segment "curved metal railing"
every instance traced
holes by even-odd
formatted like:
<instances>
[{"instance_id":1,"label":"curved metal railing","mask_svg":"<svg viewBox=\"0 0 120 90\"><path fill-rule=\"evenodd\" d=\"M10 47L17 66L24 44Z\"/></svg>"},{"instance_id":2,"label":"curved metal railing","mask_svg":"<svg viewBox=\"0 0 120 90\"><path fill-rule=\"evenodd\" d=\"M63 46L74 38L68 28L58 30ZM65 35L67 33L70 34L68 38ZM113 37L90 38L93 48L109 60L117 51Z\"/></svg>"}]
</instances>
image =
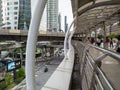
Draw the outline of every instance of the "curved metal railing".
<instances>
[{"instance_id":1,"label":"curved metal railing","mask_svg":"<svg viewBox=\"0 0 120 90\"><path fill-rule=\"evenodd\" d=\"M82 90L99 90L97 89L102 90L113 90L116 88L112 85L114 84L109 80L108 79L108 78L101 68L102 63L102 59L103 60L108 56L114 58L116 60L120 60L120 56L117 54L108 50L103 49L95 46L93 45L83 43L79 41L72 41L72 43L75 49L76 50L79 57L79 65L80 63L79 70L80 68L79 73L80 71L81 86ZM98 50L95 52L102 52L102 54L97 56L97 58L93 57L98 54L93 54L93 49Z\"/></svg>"}]
</instances>

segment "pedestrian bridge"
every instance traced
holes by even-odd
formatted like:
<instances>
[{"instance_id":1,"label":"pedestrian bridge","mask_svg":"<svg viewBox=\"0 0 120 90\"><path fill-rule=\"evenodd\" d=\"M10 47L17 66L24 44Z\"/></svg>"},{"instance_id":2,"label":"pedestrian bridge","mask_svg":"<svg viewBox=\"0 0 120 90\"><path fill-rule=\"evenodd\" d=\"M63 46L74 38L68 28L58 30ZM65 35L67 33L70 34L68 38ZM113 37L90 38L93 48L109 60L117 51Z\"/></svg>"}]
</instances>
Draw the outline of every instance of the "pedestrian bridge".
<instances>
[{"instance_id":1,"label":"pedestrian bridge","mask_svg":"<svg viewBox=\"0 0 120 90\"><path fill-rule=\"evenodd\" d=\"M71 0L74 19L69 28L65 36L64 44L64 48L65 58L42 88L42 90L119 90L120 88L120 77L119 79L120 73L119 66L120 58L120 54L112 51L108 50L106 40L107 35L112 33L113 27L115 23L119 26L120 14L120 0ZM29 30L30 32L28 35L27 47L26 60L26 89L29 90L36 90L35 76L34 67L34 63L35 56L34 58L35 46L32 44L36 43L37 33L38 31L33 29L35 27L39 28L39 24L40 22L39 20L42 16L42 12L45 6L47 0L38 0L36 7L36 12L34 12L33 18L31 21L31 25ZM103 41L103 48L90 44L87 43L87 37L93 37L96 41L98 34L97 32L98 30L102 32L100 33L104 36ZM70 30L72 26L74 26L73 30ZM91 36L92 32L94 32L94 36ZM119 33L119 27L118 29L118 35Z\"/></svg>"},{"instance_id":2,"label":"pedestrian bridge","mask_svg":"<svg viewBox=\"0 0 120 90\"><path fill-rule=\"evenodd\" d=\"M28 31L29 30L15 30L1 29L0 32L0 40L4 41L5 40L10 40L23 41L27 41ZM38 41L49 41L58 40L63 41L65 36L65 33L63 32L53 32L43 31L39 31L38 34Z\"/></svg>"}]
</instances>

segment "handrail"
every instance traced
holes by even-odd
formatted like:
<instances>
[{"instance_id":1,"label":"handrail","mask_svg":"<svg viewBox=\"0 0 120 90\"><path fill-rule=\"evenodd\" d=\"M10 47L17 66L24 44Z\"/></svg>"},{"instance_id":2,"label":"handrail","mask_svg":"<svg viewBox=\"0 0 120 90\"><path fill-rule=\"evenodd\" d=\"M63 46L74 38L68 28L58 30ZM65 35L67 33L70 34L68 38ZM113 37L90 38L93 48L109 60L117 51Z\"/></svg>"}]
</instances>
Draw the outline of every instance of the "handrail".
<instances>
[{"instance_id":1,"label":"handrail","mask_svg":"<svg viewBox=\"0 0 120 90\"><path fill-rule=\"evenodd\" d=\"M110 51L106 49L101 48L90 44L88 44L89 46L99 50L102 52L106 53L110 56L116 59L119 59L120 61L120 55L115 53L115 52Z\"/></svg>"},{"instance_id":2,"label":"handrail","mask_svg":"<svg viewBox=\"0 0 120 90\"><path fill-rule=\"evenodd\" d=\"M82 90L92 90L90 89L96 90L98 88L101 90L114 90L114 88L111 84L109 80L107 79L106 75L105 75L100 67L101 62L106 56L110 56L116 59L119 59L120 57L118 54L111 52L108 50L103 49L89 44L83 43L79 41L72 41L72 43L76 49L77 52L79 56L80 68L80 75ZM96 59L92 56L90 51L92 51L89 49L93 49L91 48L96 49L104 53L102 54L104 55L102 55Z\"/></svg>"}]
</instances>

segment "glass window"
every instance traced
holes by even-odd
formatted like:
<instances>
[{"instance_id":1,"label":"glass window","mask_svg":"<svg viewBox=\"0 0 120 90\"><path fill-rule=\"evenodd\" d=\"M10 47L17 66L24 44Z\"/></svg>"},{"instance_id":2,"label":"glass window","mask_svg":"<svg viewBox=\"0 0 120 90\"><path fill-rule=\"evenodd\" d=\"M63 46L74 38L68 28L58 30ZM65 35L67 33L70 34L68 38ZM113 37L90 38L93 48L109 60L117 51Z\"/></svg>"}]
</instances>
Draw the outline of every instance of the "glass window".
<instances>
[{"instance_id":1,"label":"glass window","mask_svg":"<svg viewBox=\"0 0 120 90\"><path fill-rule=\"evenodd\" d=\"M6 20L9 20L9 17L6 17Z\"/></svg>"},{"instance_id":2,"label":"glass window","mask_svg":"<svg viewBox=\"0 0 120 90\"><path fill-rule=\"evenodd\" d=\"M17 10L18 8L19 7L14 7L14 10Z\"/></svg>"},{"instance_id":3,"label":"glass window","mask_svg":"<svg viewBox=\"0 0 120 90\"><path fill-rule=\"evenodd\" d=\"M14 22L14 24L17 24L17 22Z\"/></svg>"},{"instance_id":4,"label":"glass window","mask_svg":"<svg viewBox=\"0 0 120 90\"><path fill-rule=\"evenodd\" d=\"M9 10L9 7L6 9Z\"/></svg>"},{"instance_id":5,"label":"glass window","mask_svg":"<svg viewBox=\"0 0 120 90\"><path fill-rule=\"evenodd\" d=\"M11 24L9 23L11 22L7 22L7 25Z\"/></svg>"},{"instance_id":6,"label":"glass window","mask_svg":"<svg viewBox=\"0 0 120 90\"><path fill-rule=\"evenodd\" d=\"M18 3L19 2L14 2L14 5L17 5Z\"/></svg>"},{"instance_id":7,"label":"glass window","mask_svg":"<svg viewBox=\"0 0 120 90\"><path fill-rule=\"evenodd\" d=\"M14 19L17 19L17 17L14 17Z\"/></svg>"},{"instance_id":8,"label":"glass window","mask_svg":"<svg viewBox=\"0 0 120 90\"><path fill-rule=\"evenodd\" d=\"M17 12L14 12L14 15L17 15Z\"/></svg>"},{"instance_id":9,"label":"glass window","mask_svg":"<svg viewBox=\"0 0 120 90\"><path fill-rule=\"evenodd\" d=\"M11 27L7 27L7 29L11 29Z\"/></svg>"},{"instance_id":10,"label":"glass window","mask_svg":"<svg viewBox=\"0 0 120 90\"><path fill-rule=\"evenodd\" d=\"M12 2L9 2L9 5L12 5Z\"/></svg>"}]
</instances>

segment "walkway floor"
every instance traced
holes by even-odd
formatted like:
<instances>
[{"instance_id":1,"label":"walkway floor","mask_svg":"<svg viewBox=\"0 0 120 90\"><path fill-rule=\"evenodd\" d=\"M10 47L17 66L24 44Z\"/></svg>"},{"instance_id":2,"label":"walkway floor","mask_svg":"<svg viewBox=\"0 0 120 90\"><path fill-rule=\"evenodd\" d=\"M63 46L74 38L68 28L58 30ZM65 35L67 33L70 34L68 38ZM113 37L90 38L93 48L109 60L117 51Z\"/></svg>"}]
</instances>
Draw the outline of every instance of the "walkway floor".
<instances>
[{"instance_id":1,"label":"walkway floor","mask_svg":"<svg viewBox=\"0 0 120 90\"><path fill-rule=\"evenodd\" d=\"M111 83L115 89L116 90L120 90L120 62L117 61L109 56L108 56L102 60L102 64L101 68L104 72L108 78L108 79ZM96 58L104 53L100 52L99 52L95 50L91 51L94 52L91 54L94 54L95 58Z\"/></svg>"}]
</instances>

